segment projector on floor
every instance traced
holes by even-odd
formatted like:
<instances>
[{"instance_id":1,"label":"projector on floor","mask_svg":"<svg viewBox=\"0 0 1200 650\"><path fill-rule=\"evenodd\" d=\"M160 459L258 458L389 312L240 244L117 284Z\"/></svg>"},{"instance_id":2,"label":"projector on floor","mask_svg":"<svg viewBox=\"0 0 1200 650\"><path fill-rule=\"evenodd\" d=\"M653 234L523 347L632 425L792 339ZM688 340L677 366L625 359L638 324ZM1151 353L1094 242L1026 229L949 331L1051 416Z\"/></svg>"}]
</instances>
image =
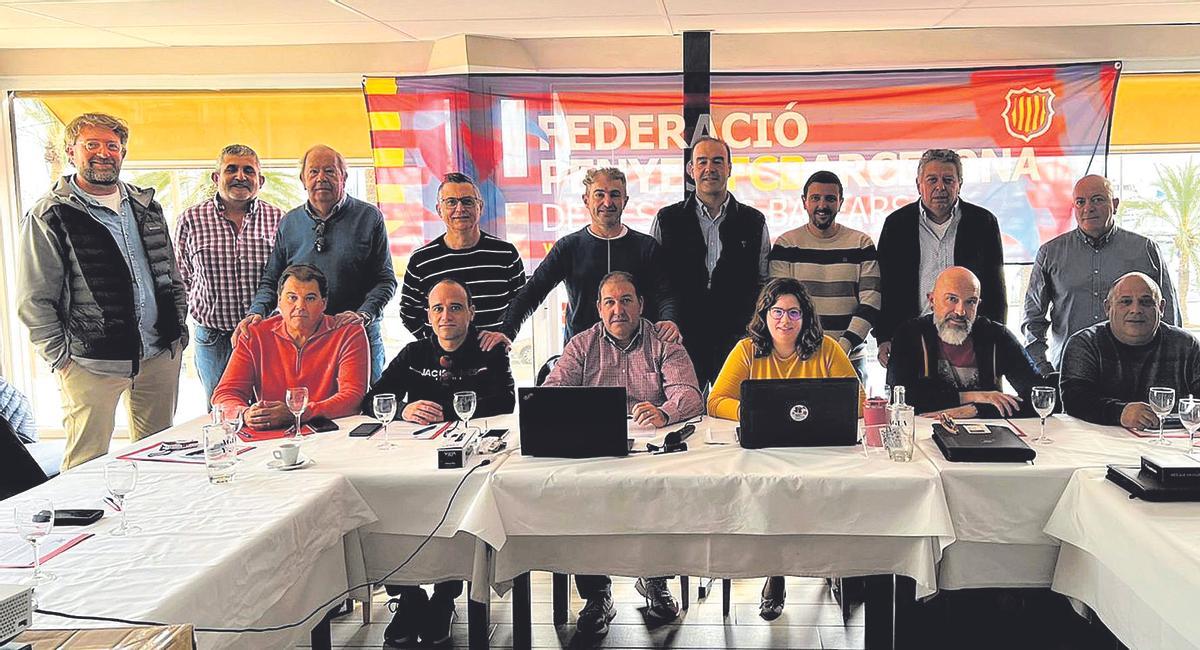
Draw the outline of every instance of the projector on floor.
<instances>
[{"instance_id":1,"label":"projector on floor","mask_svg":"<svg viewBox=\"0 0 1200 650\"><path fill-rule=\"evenodd\" d=\"M0 585L0 643L7 642L18 635L29 627L32 621L33 611L32 597L34 592L31 587L16 585Z\"/></svg>"}]
</instances>

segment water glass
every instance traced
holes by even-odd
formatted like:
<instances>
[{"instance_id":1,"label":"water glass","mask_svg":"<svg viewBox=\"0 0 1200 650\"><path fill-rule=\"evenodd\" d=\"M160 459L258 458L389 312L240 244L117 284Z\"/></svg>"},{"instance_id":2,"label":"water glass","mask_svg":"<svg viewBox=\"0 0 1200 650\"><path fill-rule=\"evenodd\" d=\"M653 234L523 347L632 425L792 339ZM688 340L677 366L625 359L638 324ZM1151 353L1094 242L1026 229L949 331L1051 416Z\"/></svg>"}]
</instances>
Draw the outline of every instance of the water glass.
<instances>
[{"instance_id":1,"label":"water glass","mask_svg":"<svg viewBox=\"0 0 1200 650\"><path fill-rule=\"evenodd\" d=\"M118 528L109 534L116 536L125 536L137 532L137 529L129 527L127 523L127 510L126 497L136 488L138 481L138 467L133 461L125 460L113 460L106 464L104 469L106 489L120 512L120 523Z\"/></svg>"},{"instance_id":2,"label":"water glass","mask_svg":"<svg viewBox=\"0 0 1200 650\"><path fill-rule=\"evenodd\" d=\"M1173 388L1159 387L1151 387L1149 393L1149 402L1152 409L1158 418L1159 422L1159 434L1157 439L1151 441L1151 444L1163 446L1169 446L1173 443L1164 437L1164 417L1170 413L1174 407L1175 397L1175 392Z\"/></svg>"},{"instance_id":3,"label":"water glass","mask_svg":"<svg viewBox=\"0 0 1200 650\"><path fill-rule=\"evenodd\" d=\"M395 418L398 407L397 400L395 394L387 393L375 395L372 403L373 411L376 417L383 425L384 429L382 438L377 447L385 450L398 448L390 439L390 422Z\"/></svg>"},{"instance_id":4,"label":"water glass","mask_svg":"<svg viewBox=\"0 0 1200 650\"><path fill-rule=\"evenodd\" d=\"M223 425L205 425L203 429L203 440L205 465L210 483L218 484L232 481L235 475L237 459L237 436L227 427Z\"/></svg>"},{"instance_id":5,"label":"water glass","mask_svg":"<svg viewBox=\"0 0 1200 650\"><path fill-rule=\"evenodd\" d=\"M42 570L40 555L40 540L52 532L54 521L54 506L51 500L46 498L32 498L18 501L13 508L13 519L19 535L32 546L34 557L33 561L34 571L31 577L31 583L36 586L44 584L55 579L54 575Z\"/></svg>"},{"instance_id":6,"label":"water glass","mask_svg":"<svg viewBox=\"0 0 1200 650\"><path fill-rule=\"evenodd\" d=\"M241 440L239 434L244 425L244 413L247 408L245 405L232 403L224 405L215 405L213 410L220 414L220 424L224 425L235 437L236 447L235 451L240 451L241 447ZM238 460L241 460L240 455L237 455Z\"/></svg>"},{"instance_id":7,"label":"water glass","mask_svg":"<svg viewBox=\"0 0 1200 650\"><path fill-rule=\"evenodd\" d=\"M473 415L476 408L476 394L472 391L464 391L454 393L453 398L453 406L456 413L464 424L464 431L457 437L460 441L470 428L470 420Z\"/></svg>"},{"instance_id":8,"label":"water glass","mask_svg":"<svg viewBox=\"0 0 1200 650\"><path fill-rule=\"evenodd\" d=\"M1032 441L1035 443L1044 444L1049 444L1054 441L1047 437L1045 431L1045 425L1046 419L1053 411L1055 405L1056 393L1054 387L1042 386L1032 387L1031 396L1031 400L1032 406L1040 418L1041 422L1040 435Z\"/></svg>"},{"instance_id":9,"label":"water glass","mask_svg":"<svg viewBox=\"0 0 1200 650\"><path fill-rule=\"evenodd\" d=\"M292 412L296 419L295 428L289 437L302 438L301 422L301 415L307 406L309 397L308 389L305 387L293 387L287 389L285 395L285 402L290 412Z\"/></svg>"},{"instance_id":10,"label":"water glass","mask_svg":"<svg viewBox=\"0 0 1200 650\"><path fill-rule=\"evenodd\" d=\"M1190 396L1179 400L1179 414L1181 422L1189 434L1188 453L1196 453L1197 431L1200 430L1200 400Z\"/></svg>"}]
</instances>

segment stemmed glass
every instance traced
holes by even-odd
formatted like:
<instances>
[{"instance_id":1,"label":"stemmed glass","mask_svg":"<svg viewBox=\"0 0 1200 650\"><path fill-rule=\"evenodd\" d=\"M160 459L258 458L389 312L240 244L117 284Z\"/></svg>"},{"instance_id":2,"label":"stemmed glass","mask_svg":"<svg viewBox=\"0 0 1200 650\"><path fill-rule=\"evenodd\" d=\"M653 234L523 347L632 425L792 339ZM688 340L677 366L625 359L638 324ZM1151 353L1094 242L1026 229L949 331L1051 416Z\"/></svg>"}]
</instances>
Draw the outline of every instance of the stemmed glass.
<instances>
[{"instance_id":1,"label":"stemmed glass","mask_svg":"<svg viewBox=\"0 0 1200 650\"><path fill-rule=\"evenodd\" d=\"M114 460L105 465L104 471L106 487L121 514L119 527L110 534L114 536L124 536L138 532L139 528L127 526L127 507L125 502L126 498L136 487L138 480L138 467L133 461L123 460Z\"/></svg>"},{"instance_id":2,"label":"stemmed glass","mask_svg":"<svg viewBox=\"0 0 1200 650\"><path fill-rule=\"evenodd\" d=\"M286 404L289 410L295 416L296 422L293 435L289 436L297 439L302 438L301 423L301 415L307 406L309 395L307 387L293 387L287 389L285 396Z\"/></svg>"},{"instance_id":3,"label":"stemmed glass","mask_svg":"<svg viewBox=\"0 0 1200 650\"><path fill-rule=\"evenodd\" d=\"M1152 409L1158 418L1159 422L1159 434L1157 439L1151 441L1151 444L1163 446L1169 446L1173 443L1164 437L1164 417L1170 413L1174 405L1175 399L1175 392L1173 388L1157 387L1151 387L1149 393L1149 402Z\"/></svg>"},{"instance_id":4,"label":"stemmed glass","mask_svg":"<svg viewBox=\"0 0 1200 650\"><path fill-rule=\"evenodd\" d=\"M33 498L20 501L13 507L13 519L19 535L32 546L34 557L33 565L34 571L30 582L35 586L44 584L55 579L55 575L41 570L40 545L40 540L52 533L54 521L54 507L52 501L46 498Z\"/></svg>"},{"instance_id":5,"label":"stemmed glass","mask_svg":"<svg viewBox=\"0 0 1200 650\"><path fill-rule=\"evenodd\" d=\"M1046 419L1053 411L1055 405L1056 393L1054 387L1042 386L1032 387L1031 396L1031 402L1034 409L1040 417L1041 423L1040 435L1032 442L1042 444L1049 444L1054 441L1047 437L1045 431L1045 425Z\"/></svg>"},{"instance_id":6,"label":"stemmed glass","mask_svg":"<svg viewBox=\"0 0 1200 650\"><path fill-rule=\"evenodd\" d=\"M397 409L397 402L395 394L387 393L375 395L373 399L373 411L376 417L384 425L384 433L382 439L377 446L380 449L388 450L398 448L395 444L391 442L390 435L390 423L395 417Z\"/></svg>"},{"instance_id":7,"label":"stemmed glass","mask_svg":"<svg viewBox=\"0 0 1200 650\"><path fill-rule=\"evenodd\" d=\"M473 415L476 408L476 394L472 391L464 391L454 393L453 398L453 406L455 411L459 417L464 423L464 429L463 434L459 436L460 441L470 428L470 420Z\"/></svg>"},{"instance_id":8,"label":"stemmed glass","mask_svg":"<svg viewBox=\"0 0 1200 650\"><path fill-rule=\"evenodd\" d=\"M1188 432L1189 436L1188 453L1196 453L1196 436L1197 430L1200 430L1200 399L1194 398L1190 393L1188 397L1179 400L1179 413L1181 422Z\"/></svg>"}]
</instances>

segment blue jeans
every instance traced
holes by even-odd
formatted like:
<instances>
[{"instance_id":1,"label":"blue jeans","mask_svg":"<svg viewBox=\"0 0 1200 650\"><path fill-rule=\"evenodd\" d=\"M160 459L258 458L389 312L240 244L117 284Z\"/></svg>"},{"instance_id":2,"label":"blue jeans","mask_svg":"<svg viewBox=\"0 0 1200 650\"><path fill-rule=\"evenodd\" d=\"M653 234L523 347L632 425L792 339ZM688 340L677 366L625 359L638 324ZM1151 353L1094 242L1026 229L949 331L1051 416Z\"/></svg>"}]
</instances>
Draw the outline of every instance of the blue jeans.
<instances>
[{"instance_id":1,"label":"blue jeans","mask_svg":"<svg viewBox=\"0 0 1200 650\"><path fill-rule=\"evenodd\" d=\"M210 412L213 393L223 374L231 356L232 351L231 332L196 325L193 334L195 365L206 394L206 403Z\"/></svg>"},{"instance_id":2,"label":"blue jeans","mask_svg":"<svg viewBox=\"0 0 1200 650\"><path fill-rule=\"evenodd\" d=\"M386 365L386 359L381 332L381 324L380 320L376 320L365 326L366 334L369 342L371 363L370 374L370 384L373 385L378 381Z\"/></svg>"}]
</instances>

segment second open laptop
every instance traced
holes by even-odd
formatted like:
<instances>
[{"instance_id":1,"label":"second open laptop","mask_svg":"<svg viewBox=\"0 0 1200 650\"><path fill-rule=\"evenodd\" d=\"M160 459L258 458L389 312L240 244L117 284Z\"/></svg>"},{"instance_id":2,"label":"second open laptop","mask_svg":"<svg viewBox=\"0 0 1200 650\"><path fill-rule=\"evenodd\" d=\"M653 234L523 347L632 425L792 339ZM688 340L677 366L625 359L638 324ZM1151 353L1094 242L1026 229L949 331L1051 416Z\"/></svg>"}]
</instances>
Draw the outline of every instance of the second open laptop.
<instances>
[{"instance_id":1,"label":"second open laptop","mask_svg":"<svg viewBox=\"0 0 1200 650\"><path fill-rule=\"evenodd\" d=\"M740 431L739 436L741 446L745 448L830 446L847 446L857 444L858 428L859 381L855 378L818 378L814 379L774 379L744 380L741 385Z\"/></svg>"},{"instance_id":2,"label":"second open laptop","mask_svg":"<svg viewBox=\"0 0 1200 650\"><path fill-rule=\"evenodd\" d=\"M609 456L624 456L628 454L626 411L626 391L624 387L544 387L523 387L518 389L518 404L521 451L522 455L569 458L585 458Z\"/></svg>"}]
</instances>

